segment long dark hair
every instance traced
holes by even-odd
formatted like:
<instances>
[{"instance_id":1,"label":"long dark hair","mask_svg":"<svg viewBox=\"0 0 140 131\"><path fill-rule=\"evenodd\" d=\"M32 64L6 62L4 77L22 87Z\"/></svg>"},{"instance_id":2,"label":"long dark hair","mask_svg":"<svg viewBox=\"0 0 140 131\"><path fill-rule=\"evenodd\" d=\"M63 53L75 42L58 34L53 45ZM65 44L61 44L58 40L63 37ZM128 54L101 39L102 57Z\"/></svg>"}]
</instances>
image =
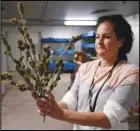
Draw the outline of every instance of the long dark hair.
<instances>
[{"instance_id":1,"label":"long dark hair","mask_svg":"<svg viewBox=\"0 0 140 131\"><path fill-rule=\"evenodd\" d=\"M122 15L118 14L119 15L115 14L117 15L112 15L104 16L100 17L97 22L97 26L95 27L99 28L98 27L102 22L107 21L111 22L113 24L114 28L114 32L116 33L117 37L117 39L124 39L123 44L120 48L119 50L118 57L119 60L126 60L127 62L127 58L126 54L130 52L132 47L133 39L133 32L132 32L130 24L126 21Z\"/></svg>"}]
</instances>

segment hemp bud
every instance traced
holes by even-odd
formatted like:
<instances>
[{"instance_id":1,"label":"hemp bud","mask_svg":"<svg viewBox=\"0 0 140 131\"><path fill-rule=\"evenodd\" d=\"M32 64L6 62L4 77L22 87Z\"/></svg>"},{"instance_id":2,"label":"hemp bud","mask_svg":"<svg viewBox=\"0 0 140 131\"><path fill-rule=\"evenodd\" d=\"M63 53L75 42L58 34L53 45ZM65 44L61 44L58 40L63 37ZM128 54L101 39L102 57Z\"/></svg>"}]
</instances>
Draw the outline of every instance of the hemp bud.
<instances>
[{"instance_id":1,"label":"hemp bud","mask_svg":"<svg viewBox=\"0 0 140 131\"><path fill-rule=\"evenodd\" d=\"M32 51L33 54L36 54L36 52L34 48Z\"/></svg>"},{"instance_id":2,"label":"hemp bud","mask_svg":"<svg viewBox=\"0 0 140 131\"><path fill-rule=\"evenodd\" d=\"M11 81L11 85L16 85L17 83L15 81Z\"/></svg>"},{"instance_id":3,"label":"hemp bud","mask_svg":"<svg viewBox=\"0 0 140 131\"><path fill-rule=\"evenodd\" d=\"M33 68L35 68L35 62L33 61L29 61L30 66Z\"/></svg>"},{"instance_id":4,"label":"hemp bud","mask_svg":"<svg viewBox=\"0 0 140 131\"><path fill-rule=\"evenodd\" d=\"M20 75L22 76L26 75L25 74L24 70L19 70Z\"/></svg>"},{"instance_id":5,"label":"hemp bud","mask_svg":"<svg viewBox=\"0 0 140 131\"><path fill-rule=\"evenodd\" d=\"M41 58L41 54L38 54L38 59L40 62Z\"/></svg>"},{"instance_id":6,"label":"hemp bud","mask_svg":"<svg viewBox=\"0 0 140 131\"><path fill-rule=\"evenodd\" d=\"M27 91L29 89L25 87L19 87L19 90L22 91Z\"/></svg>"},{"instance_id":7,"label":"hemp bud","mask_svg":"<svg viewBox=\"0 0 140 131\"><path fill-rule=\"evenodd\" d=\"M20 1L17 5L17 8L18 10L21 14L22 16L24 13L24 7L22 3Z\"/></svg>"},{"instance_id":8,"label":"hemp bud","mask_svg":"<svg viewBox=\"0 0 140 131\"><path fill-rule=\"evenodd\" d=\"M6 76L3 74L1 74L1 80L6 80Z\"/></svg>"},{"instance_id":9,"label":"hemp bud","mask_svg":"<svg viewBox=\"0 0 140 131\"><path fill-rule=\"evenodd\" d=\"M51 51L50 53L49 49L46 55L47 60L51 55Z\"/></svg>"},{"instance_id":10,"label":"hemp bud","mask_svg":"<svg viewBox=\"0 0 140 131\"><path fill-rule=\"evenodd\" d=\"M7 45L7 50L10 51L11 51L11 49L10 45Z\"/></svg>"},{"instance_id":11,"label":"hemp bud","mask_svg":"<svg viewBox=\"0 0 140 131\"><path fill-rule=\"evenodd\" d=\"M69 43L67 46L68 51L69 50L72 49L72 43Z\"/></svg>"},{"instance_id":12,"label":"hemp bud","mask_svg":"<svg viewBox=\"0 0 140 131\"><path fill-rule=\"evenodd\" d=\"M29 58L31 56L29 51L26 51L26 57Z\"/></svg>"},{"instance_id":13,"label":"hemp bud","mask_svg":"<svg viewBox=\"0 0 140 131\"><path fill-rule=\"evenodd\" d=\"M53 86L54 89L57 85L56 81L54 81Z\"/></svg>"},{"instance_id":14,"label":"hemp bud","mask_svg":"<svg viewBox=\"0 0 140 131\"><path fill-rule=\"evenodd\" d=\"M24 34L24 32L20 26L18 26L17 29L23 36Z\"/></svg>"},{"instance_id":15,"label":"hemp bud","mask_svg":"<svg viewBox=\"0 0 140 131\"><path fill-rule=\"evenodd\" d=\"M29 44L25 43L24 45L27 50L31 49L30 48Z\"/></svg>"},{"instance_id":16,"label":"hemp bud","mask_svg":"<svg viewBox=\"0 0 140 131\"><path fill-rule=\"evenodd\" d=\"M26 71L29 75L31 73L31 69L30 68L26 68Z\"/></svg>"},{"instance_id":17,"label":"hemp bud","mask_svg":"<svg viewBox=\"0 0 140 131\"><path fill-rule=\"evenodd\" d=\"M17 4L17 8L23 10L24 8L23 4L20 2Z\"/></svg>"},{"instance_id":18,"label":"hemp bud","mask_svg":"<svg viewBox=\"0 0 140 131\"><path fill-rule=\"evenodd\" d=\"M16 59L14 59L14 62L19 65L20 64L20 60Z\"/></svg>"},{"instance_id":19,"label":"hemp bud","mask_svg":"<svg viewBox=\"0 0 140 131\"><path fill-rule=\"evenodd\" d=\"M33 44L31 44L31 47L34 51L35 49L35 45Z\"/></svg>"},{"instance_id":20,"label":"hemp bud","mask_svg":"<svg viewBox=\"0 0 140 131\"><path fill-rule=\"evenodd\" d=\"M48 86L48 82L46 82L45 81L44 86Z\"/></svg>"},{"instance_id":21,"label":"hemp bud","mask_svg":"<svg viewBox=\"0 0 140 131\"><path fill-rule=\"evenodd\" d=\"M22 40L18 40L18 45L21 46L23 45L23 41Z\"/></svg>"},{"instance_id":22,"label":"hemp bud","mask_svg":"<svg viewBox=\"0 0 140 131\"><path fill-rule=\"evenodd\" d=\"M59 60L60 67L61 66L63 65L63 60Z\"/></svg>"},{"instance_id":23,"label":"hemp bud","mask_svg":"<svg viewBox=\"0 0 140 131\"><path fill-rule=\"evenodd\" d=\"M12 80L13 78L11 74L8 74L7 77L7 79Z\"/></svg>"},{"instance_id":24,"label":"hemp bud","mask_svg":"<svg viewBox=\"0 0 140 131\"><path fill-rule=\"evenodd\" d=\"M4 34L1 34L2 39L4 36L5 38Z\"/></svg>"},{"instance_id":25,"label":"hemp bud","mask_svg":"<svg viewBox=\"0 0 140 131\"><path fill-rule=\"evenodd\" d=\"M60 75L58 75L56 79L56 81L60 80Z\"/></svg>"},{"instance_id":26,"label":"hemp bud","mask_svg":"<svg viewBox=\"0 0 140 131\"><path fill-rule=\"evenodd\" d=\"M47 77L49 73L50 72L46 70L44 73L44 76Z\"/></svg>"},{"instance_id":27,"label":"hemp bud","mask_svg":"<svg viewBox=\"0 0 140 131\"><path fill-rule=\"evenodd\" d=\"M28 40L30 36L28 32L25 32L24 35Z\"/></svg>"},{"instance_id":28,"label":"hemp bud","mask_svg":"<svg viewBox=\"0 0 140 131\"><path fill-rule=\"evenodd\" d=\"M28 40L30 44L34 42L33 41L31 38L28 38Z\"/></svg>"},{"instance_id":29,"label":"hemp bud","mask_svg":"<svg viewBox=\"0 0 140 131\"><path fill-rule=\"evenodd\" d=\"M18 48L22 51L26 50L25 49L24 45L20 47L18 45Z\"/></svg>"},{"instance_id":30,"label":"hemp bud","mask_svg":"<svg viewBox=\"0 0 140 131\"><path fill-rule=\"evenodd\" d=\"M18 19L16 18L12 18L11 21L13 24L19 24Z\"/></svg>"},{"instance_id":31,"label":"hemp bud","mask_svg":"<svg viewBox=\"0 0 140 131\"><path fill-rule=\"evenodd\" d=\"M20 69L19 68L16 64L15 68L19 73Z\"/></svg>"},{"instance_id":32,"label":"hemp bud","mask_svg":"<svg viewBox=\"0 0 140 131\"><path fill-rule=\"evenodd\" d=\"M25 86L25 83L23 82L19 82L15 85L18 87L22 87Z\"/></svg>"},{"instance_id":33,"label":"hemp bud","mask_svg":"<svg viewBox=\"0 0 140 131\"><path fill-rule=\"evenodd\" d=\"M27 26L23 26L23 30L26 31L28 30L28 27Z\"/></svg>"},{"instance_id":34,"label":"hemp bud","mask_svg":"<svg viewBox=\"0 0 140 131\"><path fill-rule=\"evenodd\" d=\"M50 45L47 45L43 46L44 53L45 51L47 54L50 48Z\"/></svg>"},{"instance_id":35,"label":"hemp bud","mask_svg":"<svg viewBox=\"0 0 140 131\"><path fill-rule=\"evenodd\" d=\"M8 42L5 37L4 34L1 34L1 37L4 45L7 46L8 44Z\"/></svg>"}]
</instances>

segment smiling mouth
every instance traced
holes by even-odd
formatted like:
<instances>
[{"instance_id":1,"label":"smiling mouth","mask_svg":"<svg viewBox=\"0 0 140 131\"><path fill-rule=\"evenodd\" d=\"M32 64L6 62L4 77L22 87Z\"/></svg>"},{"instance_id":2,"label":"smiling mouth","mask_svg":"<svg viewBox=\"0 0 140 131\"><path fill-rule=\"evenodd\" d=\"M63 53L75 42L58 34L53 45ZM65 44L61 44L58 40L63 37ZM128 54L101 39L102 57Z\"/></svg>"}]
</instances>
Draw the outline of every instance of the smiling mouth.
<instances>
[{"instance_id":1,"label":"smiling mouth","mask_svg":"<svg viewBox=\"0 0 140 131\"><path fill-rule=\"evenodd\" d=\"M97 47L97 49L106 49L103 47Z\"/></svg>"}]
</instances>

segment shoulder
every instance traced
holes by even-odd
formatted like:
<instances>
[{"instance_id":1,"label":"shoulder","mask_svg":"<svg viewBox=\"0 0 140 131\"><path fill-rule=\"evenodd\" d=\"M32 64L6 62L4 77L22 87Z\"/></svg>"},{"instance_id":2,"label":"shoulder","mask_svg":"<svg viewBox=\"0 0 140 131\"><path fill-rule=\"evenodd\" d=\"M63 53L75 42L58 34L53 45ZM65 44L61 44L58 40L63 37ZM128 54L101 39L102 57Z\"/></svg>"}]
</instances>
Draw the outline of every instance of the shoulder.
<instances>
[{"instance_id":1,"label":"shoulder","mask_svg":"<svg viewBox=\"0 0 140 131\"><path fill-rule=\"evenodd\" d=\"M138 66L134 64L132 64L126 61L121 61L119 64L117 72L119 74L120 78L129 80L130 81L137 83L139 86L139 66Z\"/></svg>"},{"instance_id":2,"label":"shoulder","mask_svg":"<svg viewBox=\"0 0 140 131\"><path fill-rule=\"evenodd\" d=\"M132 64L126 61L120 61L119 66L120 70L125 73L129 74L130 73L139 73L139 66L135 64Z\"/></svg>"},{"instance_id":3,"label":"shoulder","mask_svg":"<svg viewBox=\"0 0 140 131\"><path fill-rule=\"evenodd\" d=\"M79 68L80 71L85 72L89 71L95 67L96 67L96 66L100 60L99 59L97 60L89 61L85 63L82 64Z\"/></svg>"}]
</instances>

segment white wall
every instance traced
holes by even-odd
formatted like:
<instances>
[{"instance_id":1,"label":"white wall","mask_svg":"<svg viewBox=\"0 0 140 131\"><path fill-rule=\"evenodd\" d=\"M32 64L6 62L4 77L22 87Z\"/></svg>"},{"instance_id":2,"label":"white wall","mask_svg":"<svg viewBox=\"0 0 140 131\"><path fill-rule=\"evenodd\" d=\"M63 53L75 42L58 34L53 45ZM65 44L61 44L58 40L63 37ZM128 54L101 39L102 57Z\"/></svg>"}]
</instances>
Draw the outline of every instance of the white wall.
<instances>
[{"instance_id":1,"label":"white wall","mask_svg":"<svg viewBox=\"0 0 140 131\"><path fill-rule=\"evenodd\" d=\"M93 27L82 27L78 26L80 27L64 26L30 26L29 28L29 32L41 32L41 36L44 37L48 37L63 38L71 38L73 36L78 35L82 33L89 32L87 31L95 30L95 28ZM5 32L16 32L16 27L12 26L3 26L2 31Z\"/></svg>"},{"instance_id":2,"label":"white wall","mask_svg":"<svg viewBox=\"0 0 140 131\"><path fill-rule=\"evenodd\" d=\"M1 48L3 49L1 50L2 56L1 54L2 58L1 61L2 65L1 63L2 69L1 67L2 71L2 72L6 72L7 71L7 67L6 56L3 52L5 51L5 47L2 43Z\"/></svg>"},{"instance_id":3,"label":"white wall","mask_svg":"<svg viewBox=\"0 0 140 131\"><path fill-rule=\"evenodd\" d=\"M139 65L139 14L135 14L135 15L127 17L126 18L126 19L130 24L132 26L132 30L134 34L134 40L131 52L130 53L129 55L128 53L128 60L131 64L132 63Z\"/></svg>"}]
</instances>

